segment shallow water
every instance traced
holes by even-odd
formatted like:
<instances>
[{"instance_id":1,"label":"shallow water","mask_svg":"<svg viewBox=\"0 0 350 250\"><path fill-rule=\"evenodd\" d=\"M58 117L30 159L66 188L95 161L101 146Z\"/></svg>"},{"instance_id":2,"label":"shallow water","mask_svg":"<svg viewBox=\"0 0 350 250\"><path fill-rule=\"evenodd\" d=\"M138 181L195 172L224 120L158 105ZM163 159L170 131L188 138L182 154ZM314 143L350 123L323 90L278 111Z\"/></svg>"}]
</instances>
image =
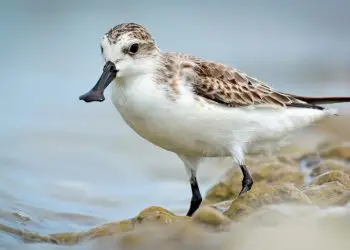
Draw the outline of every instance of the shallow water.
<instances>
[{"instance_id":1,"label":"shallow water","mask_svg":"<svg viewBox=\"0 0 350 250\"><path fill-rule=\"evenodd\" d=\"M144 208L153 205L163 206L177 213L185 213L191 196L186 174L181 162L172 154L155 147L134 134L121 119L114 109L109 99L103 103L86 104L78 100L78 96L90 89L97 79L102 67L98 44L99 39L106 30L115 24L126 21L140 22L150 27L161 46L168 50L182 51L234 65L282 90L307 95L350 95L350 33L346 24L350 23L347 11L350 7L348 2L342 1L312 5L317 2L278 4L268 1L263 7L258 1L254 4L224 2L202 5L200 13L194 3L173 3L171 10L165 5L153 1L148 4L132 2L110 1L73 1L33 1L14 1L1 4L0 12L1 48L0 70L2 93L0 100L0 111L2 115L0 130L0 224L45 234L68 231L81 231L108 221L133 217ZM20 239L0 232L0 247L7 249L53 249L66 247L22 243ZM199 174L203 195L210 186L210 181L224 171L227 164L204 165ZM348 111L350 105L336 105L344 112ZM177 11L183 13L179 20ZM152 14L144 13L145 8Z\"/></svg>"}]
</instances>

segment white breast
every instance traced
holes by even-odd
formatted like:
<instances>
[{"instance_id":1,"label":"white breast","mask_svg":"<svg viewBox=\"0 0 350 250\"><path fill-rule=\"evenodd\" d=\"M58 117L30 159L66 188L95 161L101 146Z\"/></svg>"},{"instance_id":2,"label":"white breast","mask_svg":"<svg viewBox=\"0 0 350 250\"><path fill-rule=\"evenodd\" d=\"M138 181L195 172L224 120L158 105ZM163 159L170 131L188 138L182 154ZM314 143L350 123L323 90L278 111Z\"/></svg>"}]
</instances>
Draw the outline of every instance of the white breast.
<instances>
[{"instance_id":1,"label":"white breast","mask_svg":"<svg viewBox=\"0 0 350 250\"><path fill-rule=\"evenodd\" d=\"M202 105L193 99L193 94L185 88L175 100L168 98L162 86L152 81L152 75L143 74L126 79L120 78L113 84L112 99L115 106L119 111L126 123L140 135L156 145L179 154L206 156L229 156L232 148L239 147L243 148L250 143L262 144L269 140L278 138L295 129L303 127L329 114L319 110L295 108L275 108L260 106L255 107L229 108L211 104Z\"/></svg>"},{"instance_id":2,"label":"white breast","mask_svg":"<svg viewBox=\"0 0 350 250\"><path fill-rule=\"evenodd\" d=\"M162 86L153 82L151 75L144 75L126 79L118 79L112 90L112 99L114 104L127 124L137 132L141 136L160 147L177 153L191 155L228 155L224 141L213 135L217 130L211 126L215 126L215 122L211 125L204 121L205 117L203 106L194 100L192 94L187 93L183 93L174 100L170 99Z\"/></svg>"}]
</instances>

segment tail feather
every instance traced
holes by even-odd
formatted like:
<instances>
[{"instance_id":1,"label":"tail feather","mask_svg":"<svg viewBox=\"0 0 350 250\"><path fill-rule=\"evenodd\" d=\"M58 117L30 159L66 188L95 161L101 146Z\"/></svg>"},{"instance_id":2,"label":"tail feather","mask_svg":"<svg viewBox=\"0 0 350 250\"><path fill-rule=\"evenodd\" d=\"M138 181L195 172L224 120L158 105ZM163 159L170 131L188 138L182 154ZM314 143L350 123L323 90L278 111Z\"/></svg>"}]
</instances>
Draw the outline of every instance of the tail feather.
<instances>
[{"instance_id":1,"label":"tail feather","mask_svg":"<svg viewBox=\"0 0 350 250\"><path fill-rule=\"evenodd\" d=\"M299 96L293 95L293 97L297 99L305 102L311 104L328 104L341 103L350 102L350 97L311 97Z\"/></svg>"}]
</instances>

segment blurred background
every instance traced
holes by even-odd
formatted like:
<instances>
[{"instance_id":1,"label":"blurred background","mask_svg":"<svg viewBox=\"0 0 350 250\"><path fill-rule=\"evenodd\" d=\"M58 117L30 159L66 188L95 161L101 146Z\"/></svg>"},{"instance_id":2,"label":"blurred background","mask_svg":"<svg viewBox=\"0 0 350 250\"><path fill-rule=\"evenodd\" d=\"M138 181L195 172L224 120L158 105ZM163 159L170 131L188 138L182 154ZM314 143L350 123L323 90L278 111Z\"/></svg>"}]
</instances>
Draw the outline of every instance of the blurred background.
<instances>
[{"instance_id":1,"label":"blurred background","mask_svg":"<svg viewBox=\"0 0 350 250\"><path fill-rule=\"evenodd\" d=\"M222 1L143 1L35 0L9 1L1 0L0 5L0 66L1 86L0 111L0 223L41 233L48 233L86 229L103 222L131 217L146 207L153 205L163 206L178 213L185 213L190 199L190 190L185 171L180 160L173 154L159 149L139 137L124 123L108 98L105 102L87 104L78 100L78 96L89 90L99 77L103 65L99 45L100 38L113 26L123 22L135 22L147 26L162 50L183 52L232 65L280 90L301 95L320 96L326 95L350 96L350 1L343 0L329 1L324 0L294 1ZM216 168L205 166L198 172L204 196L209 181L221 171L221 167L217 164ZM0 234L0 246L17 246L18 241L5 234ZM34 223L22 224L13 219L13 213L30 218ZM343 112L348 112L349 105L335 105Z\"/></svg>"}]
</instances>

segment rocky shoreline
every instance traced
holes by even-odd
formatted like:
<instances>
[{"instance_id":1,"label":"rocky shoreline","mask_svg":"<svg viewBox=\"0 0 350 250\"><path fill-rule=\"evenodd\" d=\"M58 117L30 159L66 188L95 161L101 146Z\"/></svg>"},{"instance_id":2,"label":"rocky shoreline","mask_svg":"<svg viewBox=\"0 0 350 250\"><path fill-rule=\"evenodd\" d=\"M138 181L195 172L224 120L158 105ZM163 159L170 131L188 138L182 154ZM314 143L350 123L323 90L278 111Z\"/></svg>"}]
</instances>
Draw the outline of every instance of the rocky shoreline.
<instances>
[{"instance_id":1,"label":"rocky shoreline","mask_svg":"<svg viewBox=\"0 0 350 250\"><path fill-rule=\"evenodd\" d=\"M225 248L221 240L212 241L212 246L205 239L212 237L231 239L226 235L230 233L235 234L234 228L240 223L245 223L253 218L260 220L272 211L274 215L285 214L275 206L287 206L291 208L317 209L311 211L320 211L320 209L339 208L349 212L350 192L350 145L348 137L343 137L343 141L338 139L319 144L313 148L306 150L294 145L281 149L278 154L272 156L260 155L248 156L247 165L252 165L251 172L255 182L252 190L242 197L237 197L241 184L241 172L237 169L233 169L227 175L225 179L212 187L207 193L202 205L192 218L177 215L161 207L150 207L145 209L133 218L101 225L85 232L72 232L44 235L23 231L0 224L0 231L18 236L26 242L42 242L63 245L72 245L93 240L97 245L96 240L111 241L120 248L135 249L144 249L159 240L158 246L166 245L170 249L183 249L190 245L192 249L202 249L204 241L206 250L215 247ZM269 223L278 223L278 216L273 218ZM346 226L350 227L350 221Z\"/></svg>"}]
</instances>

